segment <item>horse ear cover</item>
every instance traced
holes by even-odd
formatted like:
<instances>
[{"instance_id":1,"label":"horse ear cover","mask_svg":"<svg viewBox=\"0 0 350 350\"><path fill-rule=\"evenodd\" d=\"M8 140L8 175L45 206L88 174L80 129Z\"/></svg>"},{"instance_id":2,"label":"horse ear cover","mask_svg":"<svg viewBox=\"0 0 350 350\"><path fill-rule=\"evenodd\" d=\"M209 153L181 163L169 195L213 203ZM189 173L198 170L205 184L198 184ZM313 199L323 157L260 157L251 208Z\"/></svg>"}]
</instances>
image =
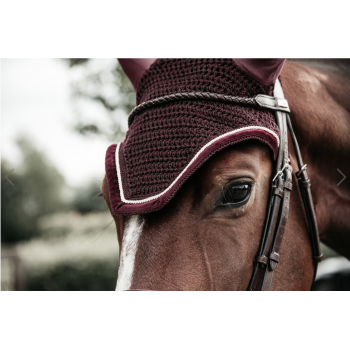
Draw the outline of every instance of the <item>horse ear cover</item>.
<instances>
[{"instance_id":1,"label":"horse ear cover","mask_svg":"<svg viewBox=\"0 0 350 350\"><path fill-rule=\"evenodd\" d=\"M131 215L142 214L159 210L167 204L187 179L213 155L224 148L245 140L255 139L267 144L271 149L271 158L276 159L279 145L279 131L272 112L251 107L215 101L185 100L171 102L146 109L137 115L129 128L123 142L111 145L106 151L106 174L112 211L117 215ZM272 84L263 84L249 75L242 63L229 59L157 59L140 78L136 75L136 105L155 98L179 92L208 92L243 97L251 97L260 94L273 96L274 80L264 80ZM276 74L279 73L283 66L280 63Z\"/></svg>"}]
</instances>

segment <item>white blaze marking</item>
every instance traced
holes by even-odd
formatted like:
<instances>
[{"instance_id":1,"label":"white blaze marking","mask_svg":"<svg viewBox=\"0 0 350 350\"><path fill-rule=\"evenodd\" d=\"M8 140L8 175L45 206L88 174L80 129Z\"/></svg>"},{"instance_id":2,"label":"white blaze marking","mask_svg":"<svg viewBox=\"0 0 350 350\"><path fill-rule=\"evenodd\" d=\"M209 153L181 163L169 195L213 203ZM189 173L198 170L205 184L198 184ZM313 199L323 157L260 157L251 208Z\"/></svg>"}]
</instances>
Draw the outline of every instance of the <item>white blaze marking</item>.
<instances>
[{"instance_id":1,"label":"white blaze marking","mask_svg":"<svg viewBox=\"0 0 350 350\"><path fill-rule=\"evenodd\" d=\"M122 243L122 250L120 256L120 260L116 290L117 291L130 289L132 281L132 277L134 269L135 256L136 254L139 238L141 234L144 223L144 221L141 216L135 215L130 217L129 221L126 225Z\"/></svg>"}]
</instances>

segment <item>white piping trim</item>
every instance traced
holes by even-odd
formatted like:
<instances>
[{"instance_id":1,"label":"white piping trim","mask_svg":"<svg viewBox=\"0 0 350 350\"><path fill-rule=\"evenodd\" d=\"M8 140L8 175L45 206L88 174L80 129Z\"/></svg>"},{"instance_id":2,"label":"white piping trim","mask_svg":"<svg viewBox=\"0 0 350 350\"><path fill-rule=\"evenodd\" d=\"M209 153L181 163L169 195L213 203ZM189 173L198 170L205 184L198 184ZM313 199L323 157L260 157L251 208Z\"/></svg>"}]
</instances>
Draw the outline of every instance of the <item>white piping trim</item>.
<instances>
[{"instance_id":1,"label":"white piping trim","mask_svg":"<svg viewBox=\"0 0 350 350\"><path fill-rule=\"evenodd\" d=\"M199 156L204 150L217 141L227 136L232 135L241 131L250 130L261 130L265 131L269 133L276 138L278 147L279 147L279 139L276 133L271 130L264 127L258 126L248 126L250 127L245 127L234 130L219 136L212 140L201 148L192 159L181 173L177 177L171 184L169 187L159 194L140 200L127 200L124 195L121 178L120 168L119 161L119 153L120 143L117 144L115 155L116 167L118 180L119 184L121 199L123 203L130 204L134 204L145 203L156 199L160 197L170 190L176 183L191 165Z\"/></svg>"}]
</instances>

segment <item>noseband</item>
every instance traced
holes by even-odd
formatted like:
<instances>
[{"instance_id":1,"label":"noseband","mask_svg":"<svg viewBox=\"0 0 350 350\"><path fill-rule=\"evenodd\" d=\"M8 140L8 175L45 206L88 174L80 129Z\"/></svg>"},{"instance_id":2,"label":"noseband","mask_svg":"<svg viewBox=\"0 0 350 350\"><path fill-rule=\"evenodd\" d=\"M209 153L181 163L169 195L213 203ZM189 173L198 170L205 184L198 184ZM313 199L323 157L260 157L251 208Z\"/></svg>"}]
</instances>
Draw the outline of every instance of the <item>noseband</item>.
<instances>
[{"instance_id":1,"label":"noseband","mask_svg":"<svg viewBox=\"0 0 350 350\"><path fill-rule=\"evenodd\" d=\"M267 110L274 111L277 125L279 129L279 147L277 159L275 165L275 173L270 190L267 213L262 236L258 252L254 260L254 267L248 290L253 291L266 291L270 290L274 272L280 259L280 251L289 213L290 203L290 193L292 189L292 169L290 162L288 148L288 129L291 136L299 169L296 173L300 191L307 218L313 257L314 274L313 280L316 276L318 263L322 260L317 223L310 187L310 180L307 175L306 167L303 163L298 144L289 117L290 110L287 102L284 98L283 90L277 78L274 90L274 96L258 95L251 98L245 98L205 92L185 92L160 97L144 102L133 109L129 116L129 127L137 114L147 108L174 101L185 100L208 100L239 104Z\"/></svg>"}]
</instances>

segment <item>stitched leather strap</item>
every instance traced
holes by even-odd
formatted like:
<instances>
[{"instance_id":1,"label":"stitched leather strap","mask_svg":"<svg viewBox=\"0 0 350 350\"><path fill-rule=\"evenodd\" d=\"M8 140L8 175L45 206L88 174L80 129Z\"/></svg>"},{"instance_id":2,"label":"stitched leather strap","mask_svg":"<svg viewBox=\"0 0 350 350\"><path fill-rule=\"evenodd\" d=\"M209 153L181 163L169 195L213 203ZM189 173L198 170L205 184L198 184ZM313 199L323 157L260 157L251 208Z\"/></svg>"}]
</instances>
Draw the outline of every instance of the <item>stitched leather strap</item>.
<instances>
[{"instance_id":1,"label":"stitched leather strap","mask_svg":"<svg viewBox=\"0 0 350 350\"><path fill-rule=\"evenodd\" d=\"M276 195L280 197L281 198L283 198L283 194L284 194L283 188L275 188L273 191L273 195Z\"/></svg>"},{"instance_id":2,"label":"stitched leather strap","mask_svg":"<svg viewBox=\"0 0 350 350\"><path fill-rule=\"evenodd\" d=\"M290 190L291 192L292 188L292 182L286 181L284 183L284 188Z\"/></svg>"},{"instance_id":3,"label":"stitched leather strap","mask_svg":"<svg viewBox=\"0 0 350 350\"><path fill-rule=\"evenodd\" d=\"M309 179L305 181L300 180L302 179L298 179L299 187L303 188L307 188L311 186L311 184L310 179Z\"/></svg>"},{"instance_id":4,"label":"stitched leather strap","mask_svg":"<svg viewBox=\"0 0 350 350\"><path fill-rule=\"evenodd\" d=\"M307 175L306 168L306 163L304 166L302 159L298 143L295 136L290 119L287 113L287 124L289 129L295 152L298 164L300 170L296 173L298 178L299 187L303 202L307 218L309 229L309 233L313 254L314 275L313 277L315 281L317 270L318 264L322 259L323 255L320 248L320 244L319 235L315 211L312 198L311 190L310 188L311 184L310 180Z\"/></svg>"},{"instance_id":5,"label":"stitched leather strap","mask_svg":"<svg viewBox=\"0 0 350 350\"><path fill-rule=\"evenodd\" d=\"M279 121L281 140L283 172L284 180L282 183L283 187L283 197L281 203L279 212L274 236L269 249L269 260L268 267L265 271L264 279L261 290L266 291L270 290L272 282L274 271L277 267L280 257L280 251L285 230L289 213L292 176L292 170L290 166L286 166L289 162L288 136L288 132L286 120L286 113L276 112L276 116ZM276 86L275 93L278 97L283 96L283 92L280 86Z\"/></svg>"},{"instance_id":6,"label":"stitched leather strap","mask_svg":"<svg viewBox=\"0 0 350 350\"><path fill-rule=\"evenodd\" d=\"M288 136L284 113L276 111L276 122L280 131L280 144L278 156L276 162L275 174L271 190L270 199L270 203L268 210L262 237L259 249L258 256L268 257L268 264L263 264L255 263L252 277L249 285L248 290L269 290L270 288L274 270L277 266L279 259L279 248L283 235L284 229L288 215L289 209L288 196L285 200L286 192L290 193L292 187L289 183L291 182L291 176L286 178L287 184L281 177L287 173L291 173L291 167L289 166L288 149ZM276 86L279 94L276 98L284 98L281 86ZM279 232L277 249L273 250L276 240ZM281 211L284 216L283 225L281 226ZM287 200L288 205L284 205Z\"/></svg>"},{"instance_id":7,"label":"stitched leather strap","mask_svg":"<svg viewBox=\"0 0 350 350\"><path fill-rule=\"evenodd\" d=\"M311 184L306 172L306 165L303 164L298 144L290 121L288 108L285 113L280 110L276 110L276 122L280 131L280 144L278 156L276 163L276 175L273 179L277 182L272 186L270 193L270 203L268 207L266 219L258 254L254 261L254 268L252 277L249 285L248 290L269 290L271 286L274 271L276 268L280 259L280 251L288 217L290 202L290 193L292 189L292 172L289 166L285 165L289 163L288 152L288 134L287 130L289 129L295 151L299 169L297 173L298 183L307 217L311 244L313 253L314 275L314 280L317 272L317 265L322 259L322 254L320 248L318 231L316 217L310 189ZM274 93L274 101L280 99L282 104L284 98L282 88L279 81L277 80ZM265 96L261 100L261 106L269 103ZM283 169L284 182L280 177Z\"/></svg>"}]
</instances>

